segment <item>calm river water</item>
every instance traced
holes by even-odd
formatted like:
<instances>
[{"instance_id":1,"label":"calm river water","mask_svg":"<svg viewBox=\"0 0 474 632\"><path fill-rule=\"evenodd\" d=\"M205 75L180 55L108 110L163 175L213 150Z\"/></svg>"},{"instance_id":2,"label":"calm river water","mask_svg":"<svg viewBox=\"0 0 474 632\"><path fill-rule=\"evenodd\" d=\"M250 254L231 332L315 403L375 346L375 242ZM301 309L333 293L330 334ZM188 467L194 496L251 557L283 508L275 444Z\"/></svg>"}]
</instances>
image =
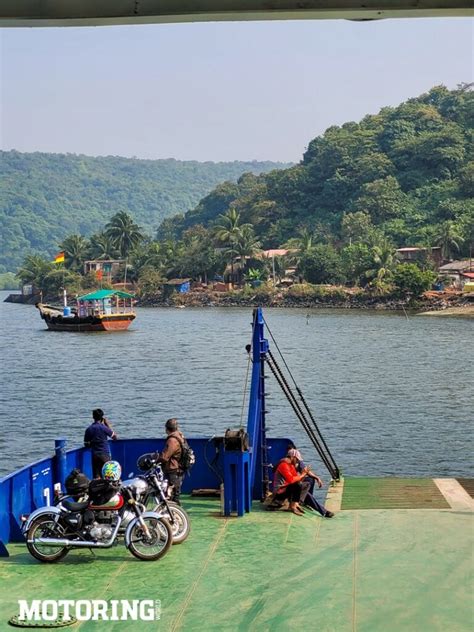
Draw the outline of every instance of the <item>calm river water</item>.
<instances>
[{"instance_id":1,"label":"calm river water","mask_svg":"<svg viewBox=\"0 0 474 632\"><path fill-rule=\"evenodd\" d=\"M250 340L252 312L250 308L140 309L136 320L128 332L97 334L48 332L35 307L2 303L7 293L0 293L2 360L2 384L0 404L0 476L50 453L56 436L67 436L71 447L80 445L93 408L102 407L121 437L161 436L164 419L178 416L187 435L219 434L240 423L247 365L245 346ZM441 319L359 311L290 309L266 309L264 315L297 382L301 388L340 467L346 475L471 475L473 403L472 362L473 322L466 319ZM268 402L270 435L292 437L303 450L306 460L321 470L318 459L282 393L269 376L267 389L272 392Z\"/></svg>"}]
</instances>

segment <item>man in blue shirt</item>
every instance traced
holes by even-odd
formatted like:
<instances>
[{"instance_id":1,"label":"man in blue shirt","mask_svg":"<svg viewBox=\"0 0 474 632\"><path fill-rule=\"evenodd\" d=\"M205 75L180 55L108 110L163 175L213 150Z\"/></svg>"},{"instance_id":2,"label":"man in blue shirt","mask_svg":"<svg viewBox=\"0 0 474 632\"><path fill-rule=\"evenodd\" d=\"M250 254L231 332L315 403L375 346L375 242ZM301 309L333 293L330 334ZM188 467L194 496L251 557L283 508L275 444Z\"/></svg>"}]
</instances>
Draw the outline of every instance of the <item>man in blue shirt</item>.
<instances>
[{"instance_id":1,"label":"man in blue shirt","mask_svg":"<svg viewBox=\"0 0 474 632\"><path fill-rule=\"evenodd\" d=\"M84 436L84 446L91 449L92 455L92 469L94 478L100 478L103 464L111 460L111 455L109 445L109 438L115 440L117 436L105 419L102 409L94 409L92 412L93 422L86 430Z\"/></svg>"}]
</instances>

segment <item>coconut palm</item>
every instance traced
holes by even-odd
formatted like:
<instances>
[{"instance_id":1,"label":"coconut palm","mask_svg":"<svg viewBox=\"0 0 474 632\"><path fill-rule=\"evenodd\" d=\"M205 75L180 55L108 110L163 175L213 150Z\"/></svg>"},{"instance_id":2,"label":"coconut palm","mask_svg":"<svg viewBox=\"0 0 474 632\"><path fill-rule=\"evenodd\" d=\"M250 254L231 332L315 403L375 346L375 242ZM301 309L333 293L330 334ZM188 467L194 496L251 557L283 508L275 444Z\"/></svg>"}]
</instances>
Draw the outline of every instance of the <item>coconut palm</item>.
<instances>
[{"instance_id":1,"label":"coconut palm","mask_svg":"<svg viewBox=\"0 0 474 632\"><path fill-rule=\"evenodd\" d=\"M31 284L36 288L43 289L47 275L54 270L54 263L51 262L38 255L31 254L26 256L16 275L24 284Z\"/></svg>"},{"instance_id":2,"label":"coconut palm","mask_svg":"<svg viewBox=\"0 0 474 632\"><path fill-rule=\"evenodd\" d=\"M235 208L231 208L224 214L219 215L217 224L215 228L215 234L217 241L225 247L225 256L230 260L231 270L231 278L234 279L234 272L235 258L239 255L238 247L239 239L241 242L241 249L243 249L245 243L251 239L251 230L253 231L251 224L240 224L240 214Z\"/></svg>"},{"instance_id":3,"label":"coconut palm","mask_svg":"<svg viewBox=\"0 0 474 632\"><path fill-rule=\"evenodd\" d=\"M84 262L87 258L89 249L89 241L81 235L74 234L67 237L60 243L59 248L65 253L65 266L66 268L77 272L82 270Z\"/></svg>"},{"instance_id":4,"label":"coconut palm","mask_svg":"<svg viewBox=\"0 0 474 632\"><path fill-rule=\"evenodd\" d=\"M382 286L390 276L396 264L396 251L391 242L388 239L385 238L378 240L377 245L373 245L370 250L370 253L372 261L371 267L365 272L365 276L371 285L378 287L382 287Z\"/></svg>"},{"instance_id":5,"label":"coconut palm","mask_svg":"<svg viewBox=\"0 0 474 632\"><path fill-rule=\"evenodd\" d=\"M105 227L105 234L109 237L121 256L126 259L132 249L136 247L144 238L143 230L134 221L131 215L124 211L120 211L114 215Z\"/></svg>"},{"instance_id":6,"label":"coconut palm","mask_svg":"<svg viewBox=\"0 0 474 632\"><path fill-rule=\"evenodd\" d=\"M117 259L120 255L111 237L104 232L100 232L92 235L90 238L90 244L89 255L92 259L99 260L110 260Z\"/></svg>"},{"instance_id":7,"label":"coconut palm","mask_svg":"<svg viewBox=\"0 0 474 632\"><path fill-rule=\"evenodd\" d=\"M440 225L438 233L436 237L436 244L441 247L441 254L444 259L449 259L453 255L454 251L459 251L461 246L464 241L459 228L453 221L449 220L444 222Z\"/></svg>"}]
</instances>

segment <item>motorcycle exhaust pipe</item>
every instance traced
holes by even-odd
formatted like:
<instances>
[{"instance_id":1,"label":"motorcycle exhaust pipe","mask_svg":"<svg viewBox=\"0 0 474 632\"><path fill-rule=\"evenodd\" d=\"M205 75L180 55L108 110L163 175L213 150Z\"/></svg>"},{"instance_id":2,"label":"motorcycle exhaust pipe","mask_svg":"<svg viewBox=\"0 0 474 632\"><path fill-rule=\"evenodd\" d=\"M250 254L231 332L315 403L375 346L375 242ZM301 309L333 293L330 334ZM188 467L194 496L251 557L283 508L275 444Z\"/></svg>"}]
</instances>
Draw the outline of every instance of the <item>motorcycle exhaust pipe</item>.
<instances>
[{"instance_id":1,"label":"motorcycle exhaust pipe","mask_svg":"<svg viewBox=\"0 0 474 632\"><path fill-rule=\"evenodd\" d=\"M90 541L76 540L60 539L48 538L38 538L33 540L28 540L28 544L32 544L62 547L72 547L77 548L81 547L86 548L109 548L113 546L114 540L115 538L111 540L103 542Z\"/></svg>"}]
</instances>

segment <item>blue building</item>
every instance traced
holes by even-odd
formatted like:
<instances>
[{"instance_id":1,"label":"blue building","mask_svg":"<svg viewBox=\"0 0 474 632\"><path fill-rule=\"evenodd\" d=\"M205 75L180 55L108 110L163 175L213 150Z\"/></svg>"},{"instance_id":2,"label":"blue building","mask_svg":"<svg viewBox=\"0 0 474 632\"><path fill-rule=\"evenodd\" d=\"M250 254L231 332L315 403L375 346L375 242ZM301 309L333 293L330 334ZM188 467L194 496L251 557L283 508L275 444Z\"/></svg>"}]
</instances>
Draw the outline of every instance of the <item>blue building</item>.
<instances>
[{"instance_id":1,"label":"blue building","mask_svg":"<svg viewBox=\"0 0 474 632\"><path fill-rule=\"evenodd\" d=\"M191 278L185 278L183 279L172 279L167 281L164 285L165 291L167 294L171 294L173 292L182 293L186 293L190 291L191 283Z\"/></svg>"}]
</instances>

